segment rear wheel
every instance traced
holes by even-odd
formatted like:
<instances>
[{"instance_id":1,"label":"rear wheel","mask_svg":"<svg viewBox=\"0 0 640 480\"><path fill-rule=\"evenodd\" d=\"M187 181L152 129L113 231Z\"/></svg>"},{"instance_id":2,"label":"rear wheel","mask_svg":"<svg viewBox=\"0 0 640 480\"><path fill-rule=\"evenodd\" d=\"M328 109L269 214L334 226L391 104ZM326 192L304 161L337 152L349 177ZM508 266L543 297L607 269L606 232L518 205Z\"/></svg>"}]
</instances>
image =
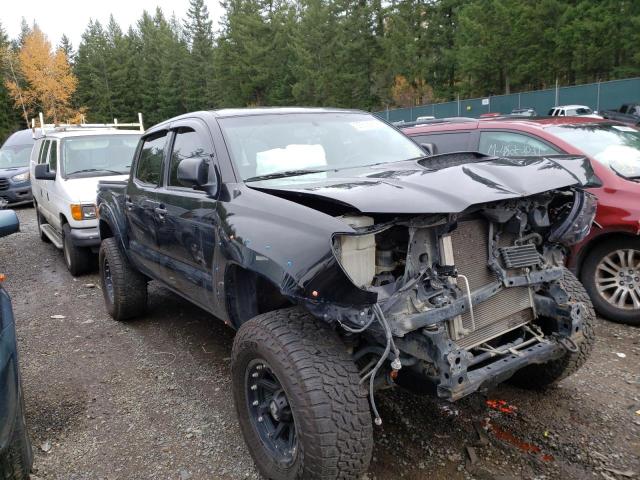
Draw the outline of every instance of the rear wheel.
<instances>
[{"instance_id":1,"label":"rear wheel","mask_svg":"<svg viewBox=\"0 0 640 480\"><path fill-rule=\"evenodd\" d=\"M88 248L78 247L73 244L71 236L71 229L69 224L63 224L63 251L65 262L69 271L73 276L77 276L87 272L90 268L92 259L91 252Z\"/></svg>"},{"instance_id":2,"label":"rear wheel","mask_svg":"<svg viewBox=\"0 0 640 480\"><path fill-rule=\"evenodd\" d=\"M593 249L585 260L581 272L581 278L590 296L597 311L603 316L613 321L635 325L640 325L640 241L632 238L619 238L604 242Z\"/></svg>"},{"instance_id":3,"label":"rear wheel","mask_svg":"<svg viewBox=\"0 0 640 480\"><path fill-rule=\"evenodd\" d=\"M121 321L143 314L147 305L147 279L131 265L120 249L115 238L107 238L102 241L99 253L99 263L102 288L106 308L109 314L116 320Z\"/></svg>"},{"instance_id":4,"label":"rear wheel","mask_svg":"<svg viewBox=\"0 0 640 480\"><path fill-rule=\"evenodd\" d=\"M373 441L371 417L365 389L360 386L357 368L336 333L327 325L299 308L290 308L259 315L241 326L234 341L232 357L232 373L234 400L244 438L260 473L266 478L279 480L308 479L357 479L365 473L370 461Z\"/></svg>"},{"instance_id":5,"label":"rear wheel","mask_svg":"<svg viewBox=\"0 0 640 480\"><path fill-rule=\"evenodd\" d=\"M580 281L569 271L565 270L564 275L561 281L562 286L569 296L570 300L583 303L584 308L582 312L582 339L576 341L577 352L566 352L561 358L542 364L530 365L520 370L512 377L511 382L519 387L533 389L543 389L555 384L579 370L587 360L595 343L595 336L594 325L596 317L593 307L588 295Z\"/></svg>"}]
</instances>

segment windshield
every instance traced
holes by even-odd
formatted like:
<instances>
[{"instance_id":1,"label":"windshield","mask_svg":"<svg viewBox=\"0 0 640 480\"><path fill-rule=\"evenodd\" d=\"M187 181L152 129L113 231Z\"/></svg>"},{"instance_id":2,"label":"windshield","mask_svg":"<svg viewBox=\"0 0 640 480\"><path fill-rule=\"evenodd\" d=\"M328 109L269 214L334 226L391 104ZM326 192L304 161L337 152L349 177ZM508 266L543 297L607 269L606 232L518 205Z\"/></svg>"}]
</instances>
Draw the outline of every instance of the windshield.
<instances>
[{"instance_id":1,"label":"windshield","mask_svg":"<svg viewBox=\"0 0 640 480\"><path fill-rule=\"evenodd\" d=\"M424 153L415 143L388 125L367 113L312 113L259 115L219 119L231 156L244 181L250 181L272 176L291 176L301 174L300 170L319 171L372 165L382 163L395 162L424 157Z\"/></svg>"},{"instance_id":2,"label":"windshield","mask_svg":"<svg viewBox=\"0 0 640 480\"><path fill-rule=\"evenodd\" d=\"M584 125L562 126L549 127L547 130L599 162L610 167L627 177L640 177L640 130L629 126L606 124L586 124Z\"/></svg>"},{"instance_id":3,"label":"windshield","mask_svg":"<svg viewBox=\"0 0 640 480\"><path fill-rule=\"evenodd\" d=\"M128 174L140 134L119 134L117 135L102 135L70 137L63 140L61 149L63 172L67 177L76 175L87 176L101 176L121 174Z\"/></svg>"},{"instance_id":4,"label":"windshield","mask_svg":"<svg viewBox=\"0 0 640 480\"><path fill-rule=\"evenodd\" d=\"M4 145L0 150L0 168L12 168L28 166L31 152L33 144L28 144L24 145Z\"/></svg>"}]
</instances>

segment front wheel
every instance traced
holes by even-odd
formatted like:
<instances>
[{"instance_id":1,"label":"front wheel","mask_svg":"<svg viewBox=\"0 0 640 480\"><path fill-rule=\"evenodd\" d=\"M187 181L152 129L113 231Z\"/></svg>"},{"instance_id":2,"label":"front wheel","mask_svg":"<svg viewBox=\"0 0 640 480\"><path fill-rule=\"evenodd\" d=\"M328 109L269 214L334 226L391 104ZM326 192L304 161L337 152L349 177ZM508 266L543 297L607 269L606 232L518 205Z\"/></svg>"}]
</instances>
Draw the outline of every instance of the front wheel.
<instances>
[{"instance_id":1,"label":"front wheel","mask_svg":"<svg viewBox=\"0 0 640 480\"><path fill-rule=\"evenodd\" d=\"M372 449L372 425L366 391L360 386L357 368L336 333L327 325L298 307L262 314L243 324L234 341L232 356L232 375L234 399L240 425L247 445L260 473L266 478L278 480L309 479L357 479L365 473L370 461Z\"/></svg>"},{"instance_id":2,"label":"front wheel","mask_svg":"<svg viewBox=\"0 0 640 480\"><path fill-rule=\"evenodd\" d=\"M91 262L91 253L89 249L75 246L73 243L71 235L71 227L67 224L63 224L63 252L66 265L69 271L74 277L85 273L90 270Z\"/></svg>"},{"instance_id":3,"label":"front wheel","mask_svg":"<svg viewBox=\"0 0 640 480\"><path fill-rule=\"evenodd\" d=\"M582 338L576 341L577 351L573 352L568 351L560 358L541 364L530 365L518 371L511 380L515 385L524 388L541 390L554 385L579 370L587 360L595 344L595 331L594 331L596 316L590 299L582 284L569 270L565 270L561 283L562 288L567 292L570 301L582 302L584 308L582 312Z\"/></svg>"},{"instance_id":4,"label":"front wheel","mask_svg":"<svg viewBox=\"0 0 640 480\"><path fill-rule=\"evenodd\" d=\"M603 316L613 321L633 325L640 325L640 241L636 238L620 238L604 242L594 248L588 255L581 270L581 278L590 296L597 311Z\"/></svg>"}]
</instances>

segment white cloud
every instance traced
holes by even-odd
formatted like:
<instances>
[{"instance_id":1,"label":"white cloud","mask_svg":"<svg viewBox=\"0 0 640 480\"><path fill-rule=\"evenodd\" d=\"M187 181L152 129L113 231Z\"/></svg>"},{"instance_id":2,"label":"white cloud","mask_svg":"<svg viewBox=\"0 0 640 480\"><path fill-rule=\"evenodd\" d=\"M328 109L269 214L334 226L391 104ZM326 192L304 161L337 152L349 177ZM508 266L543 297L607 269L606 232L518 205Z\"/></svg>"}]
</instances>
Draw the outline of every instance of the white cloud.
<instances>
[{"instance_id":1,"label":"white cloud","mask_svg":"<svg viewBox=\"0 0 640 480\"><path fill-rule=\"evenodd\" d=\"M90 19L98 20L105 25L108 21L112 13L124 32L140 18L144 9L153 13L158 5L167 18L174 13L180 19L184 18L188 9L188 0L111 0L107 1L99 0L63 0L59 1L45 0L2 0L0 22L11 39L16 38L20 31L21 18L24 17L30 25L35 21L54 45L58 43L62 35L66 34L72 41L74 48L78 47L82 35ZM214 31L218 26L218 22L222 15L222 8L217 0L205 0L210 16L214 22Z\"/></svg>"}]
</instances>

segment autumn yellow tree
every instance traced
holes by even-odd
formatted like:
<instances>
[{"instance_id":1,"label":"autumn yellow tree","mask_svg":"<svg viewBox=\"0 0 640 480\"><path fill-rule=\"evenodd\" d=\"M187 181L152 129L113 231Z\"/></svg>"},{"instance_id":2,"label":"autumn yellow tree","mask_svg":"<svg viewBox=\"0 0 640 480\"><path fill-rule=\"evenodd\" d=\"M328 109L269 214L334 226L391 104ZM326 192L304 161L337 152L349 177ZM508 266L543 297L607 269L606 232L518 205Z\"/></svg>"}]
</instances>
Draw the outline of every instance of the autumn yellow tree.
<instances>
[{"instance_id":1,"label":"autumn yellow tree","mask_svg":"<svg viewBox=\"0 0 640 480\"><path fill-rule=\"evenodd\" d=\"M43 33L38 27L34 26L33 30L27 35L22 46L17 55L15 65L19 79L19 84L12 80L6 80L6 86L17 107L22 108L22 102L29 114L33 116L42 111L46 119L55 123L68 120L75 121L81 113L71 107L71 98L77 86L77 80L71 69L70 65L65 53L62 49L53 50L51 44Z\"/></svg>"}]
</instances>

